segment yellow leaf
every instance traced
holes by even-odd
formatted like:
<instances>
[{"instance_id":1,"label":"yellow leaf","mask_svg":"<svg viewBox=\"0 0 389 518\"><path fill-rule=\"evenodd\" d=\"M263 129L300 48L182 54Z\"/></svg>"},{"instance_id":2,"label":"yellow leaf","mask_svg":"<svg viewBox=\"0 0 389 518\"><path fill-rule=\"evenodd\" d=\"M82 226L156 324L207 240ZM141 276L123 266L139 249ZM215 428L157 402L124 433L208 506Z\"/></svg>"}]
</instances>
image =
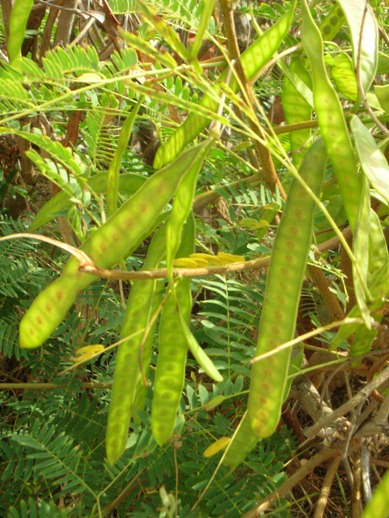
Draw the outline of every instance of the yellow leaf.
<instances>
[{"instance_id":1,"label":"yellow leaf","mask_svg":"<svg viewBox=\"0 0 389 518\"><path fill-rule=\"evenodd\" d=\"M190 255L190 258L195 259L196 261L200 259L207 261L207 264L212 265L220 265L221 263L220 259L216 256L211 254L199 253L195 253Z\"/></svg>"},{"instance_id":2,"label":"yellow leaf","mask_svg":"<svg viewBox=\"0 0 389 518\"><path fill-rule=\"evenodd\" d=\"M203 452L203 456L207 458L211 457L215 455L220 451L226 448L229 443L230 443L231 439L230 437L222 437L213 443Z\"/></svg>"},{"instance_id":3,"label":"yellow leaf","mask_svg":"<svg viewBox=\"0 0 389 518\"><path fill-rule=\"evenodd\" d=\"M178 258L173 261L173 266L175 267L188 268L196 268L198 265L196 260L195 259L187 258Z\"/></svg>"},{"instance_id":4,"label":"yellow leaf","mask_svg":"<svg viewBox=\"0 0 389 518\"><path fill-rule=\"evenodd\" d=\"M80 363L85 361L91 358L96 354L103 351L106 348L102 345L96 344L98 345L91 345L82 347L77 350L76 350L75 354L76 356L72 359L76 363Z\"/></svg>"},{"instance_id":5,"label":"yellow leaf","mask_svg":"<svg viewBox=\"0 0 389 518\"><path fill-rule=\"evenodd\" d=\"M222 263L223 264L227 264L239 262L245 262L245 257L222 252L218 252L217 257L219 257Z\"/></svg>"}]
</instances>

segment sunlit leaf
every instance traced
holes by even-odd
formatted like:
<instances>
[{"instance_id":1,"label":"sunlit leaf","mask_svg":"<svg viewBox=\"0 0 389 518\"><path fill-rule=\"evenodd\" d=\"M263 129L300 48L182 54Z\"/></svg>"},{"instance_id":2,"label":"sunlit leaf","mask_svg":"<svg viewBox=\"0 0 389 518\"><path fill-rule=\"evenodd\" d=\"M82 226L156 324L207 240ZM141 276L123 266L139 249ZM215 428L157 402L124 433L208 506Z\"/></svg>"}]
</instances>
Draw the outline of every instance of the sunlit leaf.
<instances>
[{"instance_id":1,"label":"sunlit leaf","mask_svg":"<svg viewBox=\"0 0 389 518\"><path fill-rule=\"evenodd\" d=\"M385 112L388 113L389 111L389 85L375 85L374 88L375 93L378 99L379 103Z\"/></svg>"},{"instance_id":2,"label":"sunlit leaf","mask_svg":"<svg viewBox=\"0 0 389 518\"><path fill-rule=\"evenodd\" d=\"M214 456L222 450L226 448L226 446L230 443L231 439L230 437L222 437L209 446L203 453L203 456L207 458Z\"/></svg>"}]
</instances>

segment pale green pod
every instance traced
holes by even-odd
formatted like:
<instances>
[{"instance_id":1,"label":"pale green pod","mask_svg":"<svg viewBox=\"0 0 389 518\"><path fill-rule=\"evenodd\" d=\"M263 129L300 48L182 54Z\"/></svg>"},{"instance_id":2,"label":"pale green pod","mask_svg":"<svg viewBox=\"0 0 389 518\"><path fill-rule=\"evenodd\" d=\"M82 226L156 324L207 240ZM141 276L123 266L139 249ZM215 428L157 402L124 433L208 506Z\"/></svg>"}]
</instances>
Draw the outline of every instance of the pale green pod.
<instances>
[{"instance_id":1,"label":"pale green pod","mask_svg":"<svg viewBox=\"0 0 389 518\"><path fill-rule=\"evenodd\" d=\"M298 180L294 178L289 191L284 213L276 235L267 279L265 295L258 332L259 336L255 356L270 352L278 346L292 339L294 334L301 289L313 233L313 218L315 210L315 202ZM252 369L248 403L248 416L254 432L258 437L269 437L275 430L279 421L286 388L291 350L287 349L254 363ZM311 145L305 156L299 172L301 177L317 197L320 193L324 177L327 156L323 139L318 139Z\"/></svg>"},{"instance_id":2,"label":"pale green pod","mask_svg":"<svg viewBox=\"0 0 389 518\"><path fill-rule=\"evenodd\" d=\"M282 103L286 124L294 124L311 120L312 112L312 108L299 92L289 78L285 76L282 94ZM305 147L311 135L311 129L306 129L298 130L290 133L290 141L292 157L294 163L297 168L301 165L305 151ZM291 59L290 69L308 86L310 82L310 75L303 65L301 57L299 55Z\"/></svg>"},{"instance_id":3,"label":"pale green pod","mask_svg":"<svg viewBox=\"0 0 389 518\"><path fill-rule=\"evenodd\" d=\"M331 41L336 35L345 22L345 18L342 10L340 6L335 3L329 10L327 14L322 21L319 26L320 31L324 40Z\"/></svg>"},{"instance_id":4,"label":"pale green pod","mask_svg":"<svg viewBox=\"0 0 389 518\"><path fill-rule=\"evenodd\" d=\"M232 472L246 457L256 445L259 438L251 426L247 410L243 416L228 445L222 458L221 463L229 467ZM300 371L303 359L303 347L299 347L298 349L292 351L291 360L286 385L285 387L283 401L287 399L293 381L293 377Z\"/></svg>"},{"instance_id":5,"label":"pale green pod","mask_svg":"<svg viewBox=\"0 0 389 518\"><path fill-rule=\"evenodd\" d=\"M148 367L151 355L151 350L156 322L150 323L162 299L160 282L156 280L140 280L134 282L129 295L126 312L123 321L120 336L124 341L118 347L106 433L106 445L107 459L110 464L114 464L124 452L128 436L129 425L134 413L133 403L137 386L145 383L145 377ZM154 236L149 247L148 253L143 269L157 268L165 255L165 240L166 226L163 226Z\"/></svg>"},{"instance_id":6,"label":"pale green pod","mask_svg":"<svg viewBox=\"0 0 389 518\"><path fill-rule=\"evenodd\" d=\"M243 416L229 444L226 449L221 461L225 465L232 471L241 463L251 450L255 447L258 442L258 438L251 426L247 410Z\"/></svg>"},{"instance_id":7,"label":"pale green pod","mask_svg":"<svg viewBox=\"0 0 389 518\"><path fill-rule=\"evenodd\" d=\"M357 164L340 101L328 77L324 60L324 48L321 34L313 19L306 1L303 0L302 44L310 62L312 76L314 104L320 129L327 148L328 155L332 163L334 174L338 182L345 210L351 227L354 232L356 226L358 209L361 202L361 194L362 184L357 168Z\"/></svg>"},{"instance_id":8,"label":"pale green pod","mask_svg":"<svg viewBox=\"0 0 389 518\"><path fill-rule=\"evenodd\" d=\"M187 340L181 329L177 313L177 303L184 319L189 322L192 304L190 287L191 279L182 279L176 289L176 298L170 297L165 304L161 316L158 344L159 348L152 406L152 416L151 420L153 436L157 444L161 445L168 441L172 434L175 425L177 412L181 397L185 379L185 370L188 346Z\"/></svg>"},{"instance_id":9,"label":"pale green pod","mask_svg":"<svg viewBox=\"0 0 389 518\"><path fill-rule=\"evenodd\" d=\"M172 434L174 427L185 380L185 373L188 344L188 340L181 326L178 312L182 313L181 317L189 326L192 305L191 284L191 278L185 278L180 281L173 291L163 307L159 326L158 357L154 383L151 420L152 430L155 441L160 445L168 441ZM187 257L194 252L195 242L195 221L191 212L182 231L181 243L177 252L177 257ZM169 228L171 220L167 224L167 234L169 237ZM188 213L184 211L184 215Z\"/></svg>"}]
</instances>

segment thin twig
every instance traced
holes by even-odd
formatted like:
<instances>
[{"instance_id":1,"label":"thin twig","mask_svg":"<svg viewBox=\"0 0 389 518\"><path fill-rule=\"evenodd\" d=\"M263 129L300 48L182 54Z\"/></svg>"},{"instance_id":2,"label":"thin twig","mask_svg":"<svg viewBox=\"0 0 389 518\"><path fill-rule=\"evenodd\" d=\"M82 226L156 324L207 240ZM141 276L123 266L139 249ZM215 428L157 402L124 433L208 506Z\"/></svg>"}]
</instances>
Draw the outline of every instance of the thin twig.
<instances>
[{"instance_id":1,"label":"thin twig","mask_svg":"<svg viewBox=\"0 0 389 518\"><path fill-rule=\"evenodd\" d=\"M361 451L361 461L362 483L365 503L366 502L370 501L372 494L371 488L370 473L370 453L368 448L366 444L362 442Z\"/></svg>"},{"instance_id":2,"label":"thin twig","mask_svg":"<svg viewBox=\"0 0 389 518\"><path fill-rule=\"evenodd\" d=\"M335 476L337 472L339 465L341 461L341 456L336 456L332 461L330 465L327 470L322 486L319 498L317 502L314 514L314 518L321 518L325 516L324 515L333 482Z\"/></svg>"},{"instance_id":3,"label":"thin twig","mask_svg":"<svg viewBox=\"0 0 389 518\"><path fill-rule=\"evenodd\" d=\"M23 238L33 239L45 242L53 245L64 250L78 259L82 265L88 265L92 267L94 264L87 254L86 254L81 250L68 244L46 236L40 234L26 233L16 233L6 236L0 237L0 242L8 240Z\"/></svg>"},{"instance_id":4,"label":"thin twig","mask_svg":"<svg viewBox=\"0 0 389 518\"><path fill-rule=\"evenodd\" d=\"M334 410L330 416L325 416L307 430L304 432L309 439L315 437L320 430L325 427L339 417L343 416L354 409L358 405L369 397L374 390L375 390L389 378L389 367L387 367L373 380L364 387L354 396L340 407Z\"/></svg>"},{"instance_id":5,"label":"thin twig","mask_svg":"<svg viewBox=\"0 0 389 518\"><path fill-rule=\"evenodd\" d=\"M330 458L341 457L341 453L338 449L327 447L315 455L306 462L276 490L266 497L256 502L252 509L242 515L242 518L253 518L258 516L263 512L267 510L269 506L276 502L280 498L284 496L288 493L302 480L318 466Z\"/></svg>"},{"instance_id":6,"label":"thin twig","mask_svg":"<svg viewBox=\"0 0 389 518\"><path fill-rule=\"evenodd\" d=\"M362 324L364 323L363 319L359 318L346 318L339 321L332 322L326 325L313 330L308 332L301 335L296 338L284 343L268 352L262 354L251 359L251 363L255 363L271 356L280 352L284 350L307 340L334 328L346 325L355 324Z\"/></svg>"},{"instance_id":7,"label":"thin twig","mask_svg":"<svg viewBox=\"0 0 389 518\"><path fill-rule=\"evenodd\" d=\"M223 275L227 275L234 272L267 268L270 262L271 256L263 256L249 261L229 264L224 266L212 266L208 268L173 268L173 276L180 277L202 277L219 274ZM80 265L80 271L92 274L102 278L106 278L112 280L147 280L167 278L168 273L166 268L151 270L125 272L120 270L112 270L99 268L93 265L90 258L87 265ZM340 241L338 236L336 236L317 246L317 249L322 252L332 249L339 245ZM350 232L349 226L342 232L343 236L348 236Z\"/></svg>"},{"instance_id":8,"label":"thin twig","mask_svg":"<svg viewBox=\"0 0 389 518\"><path fill-rule=\"evenodd\" d=\"M360 451L357 451L355 459L354 459L352 472L353 476L352 493L351 505L352 513L352 518L360 518L362 512L361 497L361 485L362 475L361 462Z\"/></svg>"},{"instance_id":9,"label":"thin twig","mask_svg":"<svg viewBox=\"0 0 389 518\"><path fill-rule=\"evenodd\" d=\"M255 134L259 133L263 135L265 132L260 123L256 114L254 96L250 85L247 80L240 58L240 53L234 25L233 12L233 3L228 0L220 0L220 7L222 12L224 25L226 33L227 43L230 58L236 63L235 67L238 81L242 95L251 111L255 120L249 119L249 124L251 129ZM282 198L286 200L286 194L275 169L271 154L268 148L258 140L254 140L258 157L262 165L262 170L265 182L272 192L275 192L276 185Z\"/></svg>"},{"instance_id":10,"label":"thin twig","mask_svg":"<svg viewBox=\"0 0 389 518\"><path fill-rule=\"evenodd\" d=\"M0 383L0 390L53 390L60 389L69 388L69 384L43 383ZM81 385L82 389L90 390L91 389L109 389L112 387L112 383L98 383L86 382Z\"/></svg>"}]
</instances>

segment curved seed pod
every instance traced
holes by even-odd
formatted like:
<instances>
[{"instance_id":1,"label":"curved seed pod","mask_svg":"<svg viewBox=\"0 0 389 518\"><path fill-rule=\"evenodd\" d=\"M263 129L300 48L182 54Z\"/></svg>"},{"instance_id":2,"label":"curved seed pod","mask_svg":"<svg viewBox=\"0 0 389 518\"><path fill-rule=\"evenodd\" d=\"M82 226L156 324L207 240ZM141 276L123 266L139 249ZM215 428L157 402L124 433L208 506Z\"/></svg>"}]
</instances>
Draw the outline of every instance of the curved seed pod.
<instances>
[{"instance_id":1,"label":"curved seed pod","mask_svg":"<svg viewBox=\"0 0 389 518\"><path fill-rule=\"evenodd\" d=\"M9 22L9 33L7 47L8 54L10 63L13 64L18 57L21 57L21 51L29 16L33 6L33 0L16 0L12 5L13 5Z\"/></svg>"},{"instance_id":2,"label":"curved seed pod","mask_svg":"<svg viewBox=\"0 0 389 518\"><path fill-rule=\"evenodd\" d=\"M113 214L111 218L86 240L81 248L99 267L109 268L137 248L141 241L149 235L155 224L159 215L173 195L181 179L196 161L199 154L203 160L202 148L208 145L208 140L183 153L172 163L149 178L132 197L128 200ZM78 260L72 257L66 264L60 278L48 286L44 291L40 293L22 319L20 326L20 346L26 348L34 348L40 346L47 339L60 323L75 300L78 293L96 279L94 275L80 272Z\"/></svg>"},{"instance_id":3,"label":"curved seed pod","mask_svg":"<svg viewBox=\"0 0 389 518\"><path fill-rule=\"evenodd\" d=\"M191 288L191 278L181 280L165 304L162 310L159 328L159 338L158 342L159 350L154 385L154 391L152 405L151 423L154 439L160 445L168 441L172 434L185 380L185 371L188 343L180 325L178 313L178 307L184 320L189 324L192 305ZM183 237L177 256L182 258L189 255L194 251L195 233L195 227L193 215L191 214L184 228Z\"/></svg>"},{"instance_id":4,"label":"curved seed pod","mask_svg":"<svg viewBox=\"0 0 389 518\"><path fill-rule=\"evenodd\" d=\"M124 452L127 440L130 421L134 414L133 403L135 391L138 384L144 384L143 376L148 366L146 358L150 361L150 351L153 339L155 325L150 322L161 300L159 282L155 280L149 281L135 281L131 289L120 335L121 339L129 338L119 345L117 353L110 405L109 409L106 436L106 449L108 462L113 465ZM165 254L166 225L155 234L150 245L146 260L144 264L144 269L157 268Z\"/></svg>"},{"instance_id":5,"label":"curved seed pod","mask_svg":"<svg viewBox=\"0 0 389 518\"><path fill-rule=\"evenodd\" d=\"M250 46L241 56L241 61L246 77L249 81L253 80L263 67L270 61L289 30L294 14L296 4L296 0L293 0L289 9L279 20ZM185 121L173 134L168 141L160 146L157 152L154 163L154 167L158 169L173 160L182 149L190 142L201 133L201 132L212 120L207 117L191 112ZM219 103L213 96L205 94L201 101L200 105L211 113L217 113ZM234 92L238 92L238 83L234 77L232 77L229 86ZM229 71L225 71L221 76L218 82L221 85L226 79Z\"/></svg>"},{"instance_id":6,"label":"curved seed pod","mask_svg":"<svg viewBox=\"0 0 389 518\"><path fill-rule=\"evenodd\" d=\"M353 102L357 102L358 94L358 87L356 78L351 58L349 57L347 53L339 51L338 55L336 57L330 56L326 56L325 59L326 64L329 65L332 78L338 92L343 96Z\"/></svg>"},{"instance_id":7,"label":"curved seed pod","mask_svg":"<svg viewBox=\"0 0 389 518\"><path fill-rule=\"evenodd\" d=\"M299 92L289 78L285 76L282 95L282 104L286 123L291 124L311 120L312 112L312 108ZM305 149L303 149L311 135L311 129L304 129L290 133L290 140L292 156L294 164L298 168L302 161ZM310 81L310 76L308 72L301 62L301 57L298 56L292 59L290 66L291 71L295 73L304 83L309 85Z\"/></svg>"},{"instance_id":8,"label":"curved seed pod","mask_svg":"<svg viewBox=\"0 0 389 518\"><path fill-rule=\"evenodd\" d=\"M210 19L211 19L214 7L215 0L209 0L204 3L196 35L191 47L189 51L189 58L192 60L197 57L198 53L205 38L205 35L208 28Z\"/></svg>"},{"instance_id":9,"label":"curved seed pod","mask_svg":"<svg viewBox=\"0 0 389 518\"><path fill-rule=\"evenodd\" d=\"M315 202L298 180L294 179L291 185L284 213L275 240L267 281L264 301L259 328L259 337L255 356L268 352L285 342L293 338L302 283L312 237ZM279 421L286 385L289 366L290 350L285 350L253 364L248 403L248 414L254 433L259 437L268 437L274 432ZM300 167L300 175L315 195L319 195L323 181L326 162L326 152L323 140L318 138L309 148Z\"/></svg>"},{"instance_id":10,"label":"curved seed pod","mask_svg":"<svg viewBox=\"0 0 389 518\"><path fill-rule=\"evenodd\" d=\"M326 144L328 154L331 160L335 176L338 182L348 220L353 231L356 227L358 210L361 199L361 180L358 174L356 161L340 101L328 77L324 61L323 46L323 41L319 30L315 23L305 0L303 2L302 42L311 66L314 103L321 132Z\"/></svg>"},{"instance_id":11,"label":"curved seed pod","mask_svg":"<svg viewBox=\"0 0 389 518\"><path fill-rule=\"evenodd\" d=\"M245 458L256 445L259 438L251 426L247 411L246 411L227 447L226 451L221 460L221 463L229 467L232 472ZM291 376L295 376L301 369L303 358L303 347L298 347L298 349L292 351L291 360L288 375L284 392L283 401L285 401L288 396L293 380Z\"/></svg>"},{"instance_id":12,"label":"curved seed pod","mask_svg":"<svg viewBox=\"0 0 389 518\"><path fill-rule=\"evenodd\" d=\"M118 206L118 200L120 181L120 168L123 156L127 148L132 132L134 123L141 105L143 100L141 100L136 103L131 112L122 125L115 153L108 170L106 188L107 210L109 216L115 212Z\"/></svg>"}]
</instances>

